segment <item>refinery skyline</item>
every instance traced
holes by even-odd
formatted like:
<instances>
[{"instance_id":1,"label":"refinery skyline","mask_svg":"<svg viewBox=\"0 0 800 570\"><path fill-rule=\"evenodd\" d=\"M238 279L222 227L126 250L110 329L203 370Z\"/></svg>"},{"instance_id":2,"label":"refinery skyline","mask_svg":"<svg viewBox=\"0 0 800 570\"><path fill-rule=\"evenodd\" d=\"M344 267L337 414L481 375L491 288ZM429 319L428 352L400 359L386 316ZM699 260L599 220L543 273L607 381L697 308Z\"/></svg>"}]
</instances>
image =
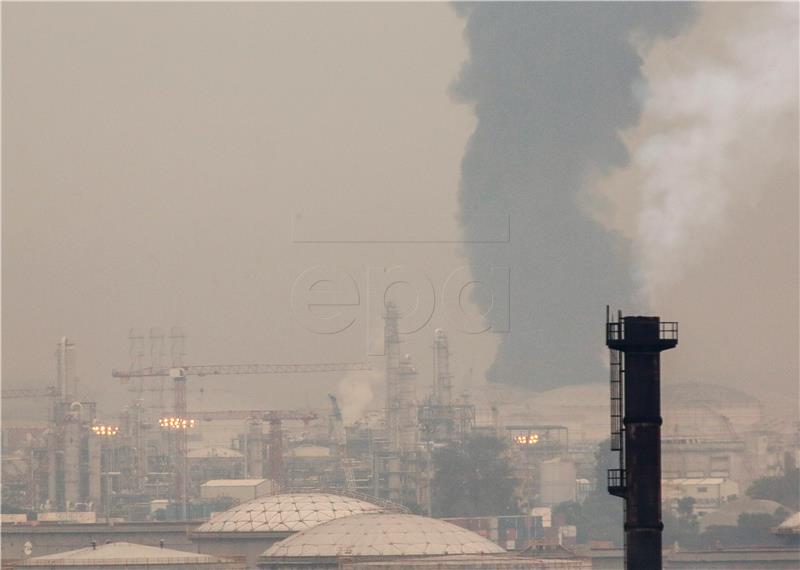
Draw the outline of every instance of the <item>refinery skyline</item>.
<instances>
[{"instance_id":1,"label":"refinery skyline","mask_svg":"<svg viewBox=\"0 0 800 570\"><path fill-rule=\"evenodd\" d=\"M759 570L788 568L800 558L800 218L800 7L799 3L635 2L126 2L57 3L3 2L2 351L2 566L297 569L452 568L695 570L734 561Z\"/></svg>"}]
</instances>

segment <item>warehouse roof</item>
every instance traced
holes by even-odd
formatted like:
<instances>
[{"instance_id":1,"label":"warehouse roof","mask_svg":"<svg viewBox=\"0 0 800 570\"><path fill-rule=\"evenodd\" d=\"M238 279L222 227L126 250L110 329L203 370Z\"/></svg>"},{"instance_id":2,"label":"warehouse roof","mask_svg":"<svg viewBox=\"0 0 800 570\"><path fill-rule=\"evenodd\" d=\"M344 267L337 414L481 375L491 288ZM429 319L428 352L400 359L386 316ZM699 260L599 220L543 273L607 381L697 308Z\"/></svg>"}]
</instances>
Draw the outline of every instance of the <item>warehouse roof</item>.
<instances>
[{"instance_id":1,"label":"warehouse roof","mask_svg":"<svg viewBox=\"0 0 800 570\"><path fill-rule=\"evenodd\" d=\"M42 566L47 567L67 565L73 566L80 565L85 566L89 565L98 567L139 565L206 564L218 564L223 561L213 556L125 542L113 542L64 552L31 558L19 564L21 566Z\"/></svg>"},{"instance_id":2,"label":"warehouse roof","mask_svg":"<svg viewBox=\"0 0 800 570\"><path fill-rule=\"evenodd\" d=\"M247 533L245 532L294 532L304 530L334 519L351 515L372 512L380 512L388 508L360 498L320 492L290 493L266 496L242 503L213 517L196 529L195 533L223 532Z\"/></svg>"},{"instance_id":3,"label":"warehouse roof","mask_svg":"<svg viewBox=\"0 0 800 570\"><path fill-rule=\"evenodd\" d=\"M407 514L378 514L357 515L334 520L294 535L272 546L261 556L265 559L332 557L345 556L352 557L393 556L427 556L461 554L494 554L506 552L503 548L476 533L442 520Z\"/></svg>"}]
</instances>

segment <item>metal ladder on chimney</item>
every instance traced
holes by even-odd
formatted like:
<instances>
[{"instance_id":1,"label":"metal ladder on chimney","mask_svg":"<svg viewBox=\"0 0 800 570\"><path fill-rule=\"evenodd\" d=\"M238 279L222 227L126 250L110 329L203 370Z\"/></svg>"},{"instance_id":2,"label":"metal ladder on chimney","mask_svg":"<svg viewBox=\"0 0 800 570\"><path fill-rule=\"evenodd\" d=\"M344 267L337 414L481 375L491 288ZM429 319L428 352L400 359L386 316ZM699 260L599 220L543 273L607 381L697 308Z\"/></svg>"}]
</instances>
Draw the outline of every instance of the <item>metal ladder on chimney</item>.
<instances>
[{"instance_id":1,"label":"metal ladder on chimney","mask_svg":"<svg viewBox=\"0 0 800 570\"><path fill-rule=\"evenodd\" d=\"M610 350L610 410L611 432L610 447L612 451L617 451L619 455L618 468L608 470L608 490L610 494L624 498L626 494L626 478L624 441L625 437L624 414L624 353L617 350ZM622 317L616 322L611 322L607 316L607 336L617 338L622 338L624 334Z\"/></svg>"}]
</instances>

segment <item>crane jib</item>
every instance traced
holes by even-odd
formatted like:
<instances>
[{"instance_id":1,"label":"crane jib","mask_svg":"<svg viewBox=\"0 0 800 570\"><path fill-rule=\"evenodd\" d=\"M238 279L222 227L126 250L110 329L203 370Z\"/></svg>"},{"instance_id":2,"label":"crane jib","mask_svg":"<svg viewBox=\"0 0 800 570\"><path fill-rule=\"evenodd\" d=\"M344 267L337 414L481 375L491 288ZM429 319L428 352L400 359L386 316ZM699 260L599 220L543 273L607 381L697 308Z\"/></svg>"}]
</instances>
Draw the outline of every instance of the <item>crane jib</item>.
<instances>
[{"instance_id":1,"label":"crane jib","mask_svg":"<svg viewBox=\"0 0 800 570\"><path fill-rule=\"evenodd\" d=\"M223 375L262 374L280 374L303 373L332 372L370 370L372 366L367 362L346 362L342 363L290 364L245 364L223 365L194 365L170 368L163 367L124 371L120 370L112 370L112 377L117 378L152 377L173 377Z\"/></svg>"}]
</instances>

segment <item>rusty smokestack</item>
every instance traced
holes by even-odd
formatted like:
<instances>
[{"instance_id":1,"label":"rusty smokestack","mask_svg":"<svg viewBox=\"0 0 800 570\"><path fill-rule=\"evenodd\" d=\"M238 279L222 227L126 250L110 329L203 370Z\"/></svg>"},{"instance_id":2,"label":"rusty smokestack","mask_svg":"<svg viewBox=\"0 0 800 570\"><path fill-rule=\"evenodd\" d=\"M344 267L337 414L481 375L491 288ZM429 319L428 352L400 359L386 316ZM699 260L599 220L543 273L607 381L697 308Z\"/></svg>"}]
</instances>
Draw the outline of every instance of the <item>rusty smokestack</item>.
<instances>
[{"instance_id":1,"label":"rusty smokestack","mask_svg":"<svg viewBox=\"0 0 800 570\"><path fill-rule=\"evenodd\" d=\"M660 570L662 565L661 460L660 435L662 422L660 400L660 352L676 347L678 339L678 325L674 322L661 322L657 316L636 316L624 317L620 314L616 322L607 317L606 343L611 352L611 393L612 449L618 451L620 459L619 468L609 470L608 492L625 499L625 568Z\"/></svg>"}]
</instances>

